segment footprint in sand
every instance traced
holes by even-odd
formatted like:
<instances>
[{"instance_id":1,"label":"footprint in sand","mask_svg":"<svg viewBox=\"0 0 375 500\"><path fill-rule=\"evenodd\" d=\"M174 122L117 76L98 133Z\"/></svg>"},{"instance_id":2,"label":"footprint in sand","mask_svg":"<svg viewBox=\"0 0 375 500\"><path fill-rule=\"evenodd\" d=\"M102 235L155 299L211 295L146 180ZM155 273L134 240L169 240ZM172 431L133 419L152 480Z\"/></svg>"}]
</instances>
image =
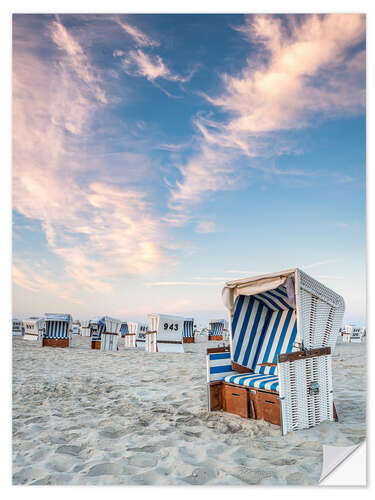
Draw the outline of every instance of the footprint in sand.
<instances>
[{"instance_id":1,"label":"footprint in sand","mask_svg":"<svg viewBox=\"0 0 375 500\"><path fill-rule=\"evenodd\" d=\"M81 452L81 448L80 446L70 445L62 445L57 448L56 453L65 454L76 456Z\"/></svg>"},{"instance_id":2,"label":"footprint in sand","mask_svg":"<svg viewBox=\"0 0 375 500\"><path fill-rule=\"evenodd\" d=\"M297 460L295 459L280 458L280 459L273 460L268 463L271 463L273 465L280 466L289 465L293 465L297 463Z\"/></svg>"},{"instance_id":3,"label":"footprint in sand","mask_svg":"<svg viewBox=\"0 0 375 500\"><path fill-rule=\"evenodd\" d=\"M98 464L91 467L86 474L90 476L111 475L120 475L124 473L124 469L122 465L114 463L100 463L102 464Z\"/></svg>"},{"instance_id":4,"label":"footprint in sand","mask_svg":"<svg viewBox=\"0 0 375 500\"><path fill-rule=\"evenodd\" d=\"M131 456L127 458L129 465L131 465L139 467L154 467L156 466L158 461L157 458L151 455L142 453L143 454L135 455Z\"/></svg>"},{"instance_id":5,"label":"footprint in sand","mask_svg":"<svg viewBox=\"0 0 375 500\"><path fill-rule=\"evenodd\" d=\"M125 435L126 435L127 432L122 429L118 429L111 427L106 427L99 433L101 437L107 438L110 439L116 439L120 438Z\"/></svg>"},{"instance_id":6,"label":"footprint in sand","mask_svg":"<svg viewBox=\"0 0 375 500\"><path fill-rule=\"evenodd\" d=\"M202 485L206 483L215 477L215 473L214 472L211 468L207 467L201 467L194 469L190 475L183 478L185 482L186 482L193 485Z\"/></svg>"}]
</instances>

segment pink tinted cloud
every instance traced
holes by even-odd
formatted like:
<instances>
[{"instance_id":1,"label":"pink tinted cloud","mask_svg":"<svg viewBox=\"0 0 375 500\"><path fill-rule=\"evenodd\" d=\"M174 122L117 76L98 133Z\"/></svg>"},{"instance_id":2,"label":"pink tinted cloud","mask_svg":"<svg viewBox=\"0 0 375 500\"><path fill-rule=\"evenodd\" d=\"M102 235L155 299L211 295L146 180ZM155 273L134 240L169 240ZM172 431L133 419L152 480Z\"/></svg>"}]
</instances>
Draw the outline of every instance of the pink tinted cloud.
<instances>
[{"instance_id":1,"label":"pink tinted cloud","mask_svg":"<svg viewBox=\"0 0 375 500\"><path fill-rule=\"evenodd\" d=\"M41 221L49 248L62 259L65 271L65 279L86 289L110 293L114 281L130 274L138 275L149 272L166 259L161 243L163 236L163 225L152 212L152 208L145 195L126 185L119 187L111 184L103 168L97 170L96 181L88 181L86 175L90 168L90 160L84 155L82 145L91 133L92 117L96 111L106 105L107 99L100 72L92 64L81 43L71 35L59 21L53 21L49 27L50 38L59 50L55 61L46 61L35 55L40 39L23 27L22 37L15 34L13 65L13 196L14 208L28 218ZM30 281L55 293L57 289L50 278L42 279L43 273L30 269L25 273L18 263L15 273L16 282L30 289Z\"/></svg>"}]
</instances>

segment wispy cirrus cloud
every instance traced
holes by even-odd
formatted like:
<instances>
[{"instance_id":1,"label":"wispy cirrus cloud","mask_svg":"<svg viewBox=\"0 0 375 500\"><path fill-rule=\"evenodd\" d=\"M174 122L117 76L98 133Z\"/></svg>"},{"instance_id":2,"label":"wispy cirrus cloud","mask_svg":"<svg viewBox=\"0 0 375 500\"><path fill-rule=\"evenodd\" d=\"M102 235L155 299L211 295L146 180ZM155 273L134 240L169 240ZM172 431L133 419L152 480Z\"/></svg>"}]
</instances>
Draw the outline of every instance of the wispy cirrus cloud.
<instances>
[{"instance_id":1,"label":"wispy cirrus cloud","mask_svg":"<svg viewBox=\"0 0 375 500\"><path fill-rule=\"evenodd\" d=\"M125 72L133 76L138 76L143 77L152 82L161 78L173 82L187 83L191 79L197 68L192 69L184 76L175 73L170 69L167 66L160 55L150 55L139 49L137 50L131 50L125 53L123 51L119 50L114 51L113 55L116 57L122 57L122 65Z\"/></svg>"},{"instance_id":2,"label":"wispy cirrus cloud","mask_svg":"<svg viewBox=\"0 0 375 500\"><path fill-rule=\"evenodd\" d=\"M43 39L28 31L26 23L16 22L14 32L13 82L13 208L26 217L40 221L50 250L61 259L66 274L65 281L78 284L83 289L110 293L113 282L124 276L145 274L168 259L161 243L163 232L162 222L155 216L145 193L127 185L111 183L107 175L96 168L96 179L90 178L90 159L85 155L83 146L95 135L93 121L96 113L109 103L100 71L94 66L80 41L57 18L50 22ZM17 283L31 290L33 286L44 287L56 292L45 270L23 270L19 262L14 275ZM41 57L37 51L50 43L52 58Z\"/></svg>"},{"instance_id":3,"label":"wispy cirrus cloud","mask_svg":"<svg viewBox=\"0 0 375 500\"><path fill-rule=\"evenodd\" d=\"M325 15L282 16L264 15L247 16L244 25L235 27L250 43L249 56L240 72L234 75L221 74L223 92L217 96L203 94L205 98L216 110L226 113L227 119L218 121L211 117L198 116L194 121L198 131L197 141L201 143L200 151L179 167L183 179L176 183L171 192L170 205L173 210L188 210L190 206L201 200L205 193L231 188L233 177L237 171L238 155L249 158L275 156L289 151L284 141L279 142L280 134L314 125L316 121L331 117L363 113L365 103L365 51L361 46L365 36L365 16L356 14L329 14ZM299 171L290 172L278 171L273 167L272 175L310 175ZM267 170L261 164L248 162L251 168ZM227 155L225 168L221 168L223 155ZM212 161L206 162L208 156Z\"/></svg>"},{"instance_id":4,"label":"wispy cirrus cloud","mask_svg":"<svg viewBox=\"0 0 375 500\"><path fill-rule=\"evenodd\" d=\"M160 45L159 43L151 38L137 27L117 18L116 17L116 21L127 34L131 36L137 46L144 47L155 47Z\"/></svg>"}]
</instances>

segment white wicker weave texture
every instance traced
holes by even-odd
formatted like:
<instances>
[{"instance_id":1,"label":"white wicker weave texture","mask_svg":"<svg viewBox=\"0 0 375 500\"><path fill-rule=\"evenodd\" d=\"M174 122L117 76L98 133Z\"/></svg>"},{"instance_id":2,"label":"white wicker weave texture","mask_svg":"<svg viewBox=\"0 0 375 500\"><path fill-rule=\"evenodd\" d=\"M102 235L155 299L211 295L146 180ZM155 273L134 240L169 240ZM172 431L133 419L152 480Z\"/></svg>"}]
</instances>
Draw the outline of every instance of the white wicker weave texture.
<instances>
[{"instance_id":1,"label":"white wicker weave texture","mask_svg":"<svg viewBox=\"0 0 375 500\"><path fill-rule=\"evenodd\" d=\"M333 353L343 317L345 306L343 298L302 271L298 269L299 314L300 318L301 338L305 348L331 347Z\"/></svg>"},{"instance_id":2,"label":"white wicker weave texture","mask_svg":"<svg viewBox=\"0 0 375 500\"><path fill-rule=\"evenodd\" d=\"M333 395L332 386L331 355L325 355L310 358L281 363L278 364L280 385L279 386L282 415L282 427L283 435L291 431L313 427L325 420L333 420Z\"/></svg>"}]
</instances>

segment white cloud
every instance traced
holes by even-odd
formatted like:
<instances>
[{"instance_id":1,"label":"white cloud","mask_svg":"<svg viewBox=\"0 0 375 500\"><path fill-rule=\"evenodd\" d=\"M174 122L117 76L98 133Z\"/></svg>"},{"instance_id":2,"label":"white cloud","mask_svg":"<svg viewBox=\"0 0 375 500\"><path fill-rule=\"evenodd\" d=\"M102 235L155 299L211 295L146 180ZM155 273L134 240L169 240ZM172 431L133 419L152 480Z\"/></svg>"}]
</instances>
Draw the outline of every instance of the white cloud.
<instances>
[{"instance_id":1,"label":"white cloud","mask_svg":"<svg viewBox=\"0 0 375 500\"><path fill-rule=\"evenodd\" d=\"M196 69L189 72L185 77L172 72L165 64L161 56L158 55L152 56L139 49L137 50L131 50L122 58L122 64L125 72L133 76L141 76L152 82L157 79L162 78L169 81L185 83L190 80L195 73ZM113 56L123 56L118 51L114 51Z\"/></svg>"},{"instance_id":2,"label":"white cloud","mask_svg":"<svg viewBox=\"0 0 375 500\"><path fill-rule=\"evenodd\" d=\"M201 151L180 168L182 178L171 191L171 209L188 210L190 205L199 202L206 193L231 188L237 169L237 155L241 154L248 158L274 156L288 152L288 146L283 142L279 143L280 133L311 126L320 118L363 113L365 102L365 50L358 50L358 44L365 39L365 16L356 14L330 14L324 15L283 16L263 15L247 16L245 25L235 28L250 41L249 56L241 71L237 75L222 74L223 91L217 96L205 95L206 100L218 110L227 114L227 121L216 121L210 117L198 116L195 121L198 131ZM250 166L278 175L296 175L309 176L308 172L295 171L291 172L278 171L274 166L269 168L257 163ZM223 154L227 158L223 164Z\"/></svg>"},{"instance_id":3,"label":"white cloud","mask_svg":"<svg viewBox=\"0 0 375 500\"><path fill-rule=\"evenodd\" d=\"M162 247L163 225L153 214L145 193L123 184L114 186L106 174L96 170L96 181L91 181L87 174L90 168L90 160L85 155L83 145L92 132L92 117L107 101L100 74L90 61L81 45L59 21L52 21L49 33L59 52L53 61L45 60L35 55L43 40L29 31L25 25L15 25L13 68L13 198L14 208L26 217L40 221L49 247L64 262L65 280L78 284L81 288L106 293L111 291L113 282L124 276L144 274L155 268L167 258ZM30 265L26 272L19 261L14 275L16 282L30 289L34 286L48 288L54 293L58 293L51 276L43 280Z\"/></svg>"},{"instance_id":4,"label":"white cloud","mask_svg":"<svg viewBox=\"0 0 375 500\"><path fill-rule=\"evenodd\" d=\"M118 19L116 21L127 34L130 35L137 45L143 47L154 47L160 45L158 42L150 38L150 37L134 26Z\"/></svg>"}]
</instances>

